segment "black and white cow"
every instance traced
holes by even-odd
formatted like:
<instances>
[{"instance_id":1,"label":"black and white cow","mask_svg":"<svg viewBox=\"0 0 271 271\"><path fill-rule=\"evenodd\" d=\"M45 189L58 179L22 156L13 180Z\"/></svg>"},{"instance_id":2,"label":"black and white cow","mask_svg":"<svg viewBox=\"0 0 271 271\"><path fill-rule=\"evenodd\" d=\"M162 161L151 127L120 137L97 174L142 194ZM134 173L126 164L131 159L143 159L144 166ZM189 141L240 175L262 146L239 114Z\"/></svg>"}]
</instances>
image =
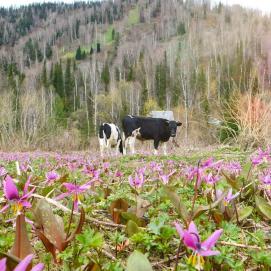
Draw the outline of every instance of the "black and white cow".
<instances>
[{"instance_id":1,"label":"black and white cow","mask_svg":"<svg viewBox=\"0 0 271 271\"><path fill-rule=\"evenodd\" d=\"M138 132L136 138L142 141L147 140L154 140L154 153L157 154L159 143L163 144L164 154L166 154L166 142L168 142L170 138L176 136L177 127L182 125L182 122L170 121L165 119L159 118L141 117L128 115L123 118L122 122L124 135L125 135L124 142L124 148L125 150L130 139L137 130ZM134 148L132 146L132 151Z\"/></svg>"},{"instance_id":2,"label":"black and white cow","mask_svg":"<svg viewBox=\"0 0 271 271\"><path fill-rule=\"evenodd\" d=\"M108 151L113 148L116 148L116 156L119 150L121 154L122 152L123 154L123 145L120 130L115 124L111 123L104 123L100 126L99 131L99 140L101 156L103 156L104 152L104 150L107 150Z\"/></svg>"}]
</instances>

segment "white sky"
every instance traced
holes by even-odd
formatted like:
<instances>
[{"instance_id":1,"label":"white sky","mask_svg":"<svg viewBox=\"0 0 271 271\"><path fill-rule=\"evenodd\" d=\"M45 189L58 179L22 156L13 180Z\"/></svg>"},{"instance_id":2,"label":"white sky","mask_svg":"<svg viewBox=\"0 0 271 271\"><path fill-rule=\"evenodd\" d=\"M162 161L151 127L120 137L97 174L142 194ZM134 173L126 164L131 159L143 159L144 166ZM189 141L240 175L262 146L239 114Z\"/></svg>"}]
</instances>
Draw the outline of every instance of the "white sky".
<instances>
[{"instance_id":1,"label":"white sky","mask_svg":"<svg viewBox=\"0 0 271 271\"><path fill-rule=\"evenodd\" d=\"M243 6L261 10L265 13L267 13L271 12L271 0L211 0L213 3L221 1L222 3L231 5L234 4L239 4ZM24 4L24 5L29 4L35 2L48 2L48 0L0 0L0 6L8 7L12 5L13 6L18 6ZM75 1L73 0L62 0L64 2L68 3L72 3ZM61 2L61 0L56 0L52 0L52 2Z\"/></svg>"},{"instance_id":2,"label":"white sky","mask_svg":"<svg viewBox=\"0 0 271 271\"><path fill-rule=\"evenodd\" d=\"M238 4L242 6L260 10L264 12L262 13L270 13L271 11L271 0L213 0L211 1L217 3L221 2L225 4L231 5ZM1 3L1 0L0 1Z\"/></svg>"}]
</instances>

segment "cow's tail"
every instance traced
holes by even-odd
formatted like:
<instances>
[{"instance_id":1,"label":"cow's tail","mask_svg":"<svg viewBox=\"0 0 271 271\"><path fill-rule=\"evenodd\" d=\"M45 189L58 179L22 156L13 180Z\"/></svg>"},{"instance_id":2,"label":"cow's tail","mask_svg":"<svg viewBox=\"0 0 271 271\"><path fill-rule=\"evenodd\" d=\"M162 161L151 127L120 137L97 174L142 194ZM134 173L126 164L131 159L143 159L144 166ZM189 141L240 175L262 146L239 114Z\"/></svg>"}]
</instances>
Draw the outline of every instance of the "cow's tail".
<instances>
[{"instance_id":1,"label":"cow's tail","mask_svg":"<svg viewBox=\"0 0 271 271\"><path fill-rule=\"evenodd\" d=\"M123 153L123 141L124 140L120 139L119 149L120 153L124 154Z\"/></svg>"}]
</instances>

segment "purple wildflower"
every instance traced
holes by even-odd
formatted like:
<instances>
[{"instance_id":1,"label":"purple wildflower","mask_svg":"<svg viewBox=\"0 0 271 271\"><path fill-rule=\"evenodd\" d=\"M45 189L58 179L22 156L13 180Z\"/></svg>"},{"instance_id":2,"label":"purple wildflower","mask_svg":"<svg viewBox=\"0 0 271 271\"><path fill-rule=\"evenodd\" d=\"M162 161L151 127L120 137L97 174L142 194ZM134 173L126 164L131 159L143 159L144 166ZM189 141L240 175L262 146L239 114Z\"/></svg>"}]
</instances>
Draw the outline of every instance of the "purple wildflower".
<instances>
[{"instance_id":1,"label":"purple wildflower","mask_svg":"<svg viewBox=\"0 0 271 271\"><path fill-rule=\"evenodd\" d=\"M222 229L218 230L215 231L212 235L208 237L205 241L201 242L199 234L196 226L193 221L189 224L188 230L183 230L183 229L179 223L175 222L175 226L178 233L186 247L187 247L193 250L193 254L189 257L188 262L188 263L193 265L197 270L202 270L204 266L204 261L203 257L208 256L218 255L220 252L218 251L212 250L223 231Z\"/></svg>"},{"instance_id":2,"label":"purple wildflower","mask_svg":"<svg viewBox=\"0 0 271 271\"><path fill-rule=\"evenodd\" d=\"M28 188L30 184L30 181L31 177L29 177L24 187L22 196L20 196L17 188L12 178L8 175L7 175L3 183L5 196L8 201L8 205L7 203L0 211L0 213L5 211L10 207L8 206L12 206L14 211L16 214L20 214L24 207L25 208L29 208L32 206L30 202L26 200L29 199L33 193L35 189L35 188L28 192Z\"/></svg>"}]
</instances>

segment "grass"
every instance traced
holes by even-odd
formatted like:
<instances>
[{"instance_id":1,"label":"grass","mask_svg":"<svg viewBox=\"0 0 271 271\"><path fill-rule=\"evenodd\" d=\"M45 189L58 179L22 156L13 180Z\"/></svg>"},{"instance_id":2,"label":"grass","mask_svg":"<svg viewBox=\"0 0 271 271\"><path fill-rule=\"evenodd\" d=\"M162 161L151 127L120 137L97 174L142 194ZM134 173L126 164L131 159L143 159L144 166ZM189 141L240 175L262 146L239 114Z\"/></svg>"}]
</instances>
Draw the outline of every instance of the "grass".
<instances>
[{"instance_id":1,"label":"grass","mask_svg":"<svg viewBox=\"0 0 271 271\"><path fill-rule=\"evenodd\" d=\"M128 25L131 26L132 26L139 23L140 16L139 12L139 8L137 5L136 7L130 10L128 16Z\"/></svg>"},{"instance_id":2,"label":"grass","mask_svg":"<svg viewBox=\"0 0 271 271\"><path fill-rule=\"evenodd\" d=\"M102 47L103 46L112 44L113 41L112 36L112 32L114 28L113 25L110 25L104 33L103 32L100 42ZM95 50L97 41L95 41L91 43L93 44L87 45L81 45L81 50L86 52L86 54L89 54L91 47ZM65 53L65 54L61 57L65 59L70 58L75 58L76 52L77 47L74 51L69 51ZM64 52L64 47L63 49L63 54Z\"/></svg>"},{"instance_id":3,"label":"grass","mask_svg":"<svg viewBox=\"0 0 271 271\"><path fill-rule=\"evenodd\" d=\"M255 186L259 184L258 175L266 167L271 167L271 161L263 163L270 163L253 168L250 180L246 179L248 172L247 165L250 160L250 153L241 152L238 148L222 147L209 149L204 149L165 156L148 156L141 154L106 158L102 161L98 155L82 153L62 156L51 154L42 154L31 159L23 155L10 156L3 154L0 160L10 175L19 180L18 187L22 190L20 183L26 182L27 176L32 175L31 183L36 186L35 194L46 195L50 192L48 197L53 199L66 190L63 182L70 182L78 185L82 185L92 179L93 170L98 170L100 175L100 181L92 185L89 191L83 193L80 198L89 219L84 225L83 230L69 246L57 256L63 261L59 264L53 264L50 254L44 248L41 241L28 229L31 244L40 261L47 264L46 270L80 270L94 259L102 270L110 271L115 270L122 271L126 270L127 258L136 250L146 253L152 264L176 255L180 240L172 223L177 220L184 225L184 220L183 206L190 214L193 204L195 176L192 181L187 179L185 173L188 166L196 166L199 160L203 162L210 157L214 157L215 161L221 160L228 161L239 161L243 168L239 176L235 178L236 186L256 179ZM266 248L270 246L269 225L271 214L260 213L255 202L255 192L252 187L235 200L239 212L245 208L251 208L250 213L243 217L239 224L234 220L235 216L232 205L228 204L228 212L224 212L221 204L209 208L216 189L223 189L226 193L231 185L216 167L204 169L204 174L220 174L220 180L216 183L216 187L209 183L202 182L195 203L195 210L201 206L206 210L193 219L199 230L200 235L204 241L212 232L218 229L223 229L223 233L217 244L216 249L220 251L219 255L205 258L205 270L245 270L261 266L261 270L270 270L271 264L271 254ZM7 252L13 244L15 231L10 222L3 222L0 226L0 252ZM117 215L112 217L111 206L119 199L124 200L129 207L118 222ZM135 177L135 172L140 169L144 169L145 182L141 188L132 188L128 180L130 176ZM191 250L186 248L182 245L181 250L182 256L179 261L179 270L195 270L187 263L187 259L191 254ZM20 177L16 173L15 163L12 159L18 159L23 166L30 162L34 172L24 172ZM55 169L62 178L49 186L44 183L46 172ZM67 230L69 220L69 213L64 213L54 205L54 211L64 219L64 224ZM70 196L62 199L58 202L71 210L74 197ZM174 270L175 261L158 266L153 270ZM170 177L169 184L163 184L160 178L160 173L167 174L173 171L176 173ZM5 213L4 221L13 218L14 214L10 211ZM137 207L142 200L147 202L147 209ZM34 219L31 209L26 209L27 218ZM153 162L160 162L160 172L152 166ZM259 188L256 192L258 197L264 198L263 191ZM112 210L116 209L118 214L123 206L118 203ZM105 250L116 259L110 261L108 254L104 254ZM74 218L71 227L75 228L78 219ZM5 201L3 191L0 187L0 198ZM141 215L134 211L139 209L143 211ZM34 207L37 199L31 199ZM122 176L115 175L117 171L121 172ZM233 244L245 245L245 247L238 247ZM234 193L238 192L238 188L234 188ZM109 162L108 167L103 162ZM119 227L115 223L122 223ZM128 230L128 220L130 226Z\"/></svg>"}]
</instances>

